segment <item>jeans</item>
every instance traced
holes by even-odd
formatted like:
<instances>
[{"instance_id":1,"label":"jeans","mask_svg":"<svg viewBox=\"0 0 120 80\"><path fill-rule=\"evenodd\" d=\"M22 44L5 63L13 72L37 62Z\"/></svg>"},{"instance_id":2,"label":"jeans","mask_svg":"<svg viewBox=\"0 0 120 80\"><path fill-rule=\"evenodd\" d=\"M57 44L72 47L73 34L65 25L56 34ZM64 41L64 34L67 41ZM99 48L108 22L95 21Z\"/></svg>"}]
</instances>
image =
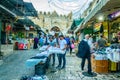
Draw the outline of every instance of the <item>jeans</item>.
<instances>
[{"instance_id":1,"label":"jeans","mask_svg":"<svg viewBox=\"0 0 120 80\"><path fill-rule=\"evenodd\" d=\"M70 56L72 53L72 48L70 46Z\"/></svg>"},{"instance_id":2,"label":"jeans","mask_svg":"<svg viewBox=\"0 0 120 80\"><path fill-rule=\"evenodd\" d=\"M60 68L63 60L63 64L62 67L64 68L66 65L66 51L65 54L58 54L58 59L59 63L58 65Z\"/></svg>"},{"instance_id":3,"label":"jeans","mask_svg":"<svg viewBox=\"0 0 120 80\"><path fill-rule=\"evenodd\" d=\"M52 64L53 67L55 64L55 54L53 53L50 57L50 61Z\"/></svg>"},{"instance_id":4,"label":"jeans","mask_svg":"<svg viewBox=\"0 0 120 80\"><path fill-rule=\"evenodd\" d=\"M87 57L87 58L82 58L81 66L82 70L84 70L85 60L87 59L88 61L88 72L90 73L92 71L91 66L91 57Z\"/></svg>"},{"instance_id":5,"label":"jeans","mask_svg":"<svg viewBox=\"0 0 120 80\"><path fill-rule=\"evenodd\" d=\"M55 65L55 54L52 54L53 62L52 66L53 65Z\"/></svg>"}]
</instances>

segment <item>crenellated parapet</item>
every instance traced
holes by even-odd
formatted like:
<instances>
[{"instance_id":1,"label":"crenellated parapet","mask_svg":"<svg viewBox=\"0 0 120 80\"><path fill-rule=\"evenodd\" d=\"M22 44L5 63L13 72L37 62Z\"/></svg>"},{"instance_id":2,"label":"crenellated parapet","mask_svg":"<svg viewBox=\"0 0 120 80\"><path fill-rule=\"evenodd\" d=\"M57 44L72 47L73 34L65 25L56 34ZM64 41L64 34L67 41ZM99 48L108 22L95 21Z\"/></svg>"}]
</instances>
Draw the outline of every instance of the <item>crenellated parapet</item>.
<instances>
[{"instance_id":1,"label":"crenellated parapet","mask_svg":"<svg viewBox=\"0 0 120 80\"><path fill-rule=\"evenodd\" d=\"M67 30L67 28L68 30L71 25L72 21L72 12L67 15L59 14L55 11L51 12L41 12L41 10L38 14L38 19L33 19L31 20L35 22L34 23L38 24L41 28L42 29L46 30L47 28L50 32L51 28L53 28L55 26L59 27L61 31L62 31L66 32Z\"/></svg>"}]
</instances>

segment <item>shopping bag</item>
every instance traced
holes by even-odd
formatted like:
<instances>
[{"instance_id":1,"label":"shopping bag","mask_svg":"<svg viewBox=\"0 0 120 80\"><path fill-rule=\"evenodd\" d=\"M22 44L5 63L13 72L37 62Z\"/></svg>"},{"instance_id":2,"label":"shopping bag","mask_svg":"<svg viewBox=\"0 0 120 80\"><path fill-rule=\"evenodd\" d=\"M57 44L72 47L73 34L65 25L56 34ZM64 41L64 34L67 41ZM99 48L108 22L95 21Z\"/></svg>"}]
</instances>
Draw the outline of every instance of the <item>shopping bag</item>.
<instances>
[{"instance_id":1,"label":"shopping bag","mask_svg":"<svg viewBox=\"0 0 120 80\"><path fill-rule=\"evenodd\" d=\"M71 44L71 48L74 49L75 47L75 45L73 44Z\"/></svg>"}]
</instances>

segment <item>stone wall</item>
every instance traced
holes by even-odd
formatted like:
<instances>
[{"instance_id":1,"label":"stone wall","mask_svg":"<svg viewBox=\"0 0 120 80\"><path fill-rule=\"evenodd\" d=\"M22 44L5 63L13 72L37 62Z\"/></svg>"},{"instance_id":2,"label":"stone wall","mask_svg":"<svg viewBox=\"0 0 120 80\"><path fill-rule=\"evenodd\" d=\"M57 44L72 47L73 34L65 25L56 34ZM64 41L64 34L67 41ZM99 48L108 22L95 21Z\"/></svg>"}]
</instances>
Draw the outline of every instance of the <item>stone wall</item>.
<instances>
[{"instance_id":1,"label":"stone wall","mask_svg":"<svg viewBox=\"0 0 120 80\"><path fill-rule=\"evenodd\" d=\"M60 28L61 32L62 31L65 35L66 33L71 26L73 20L72 19L72 13L71 13L67 15L59 15L55 12L57 11L55 11L51 13L50 12L46 13L47 12L41 13L43 12L38 13L38 18L34 18L30 17L31 20L36 24L40 26L43 30L43 31L47 29L50 31L52 27L56 26Z\"/></svg>"}]
</instances>

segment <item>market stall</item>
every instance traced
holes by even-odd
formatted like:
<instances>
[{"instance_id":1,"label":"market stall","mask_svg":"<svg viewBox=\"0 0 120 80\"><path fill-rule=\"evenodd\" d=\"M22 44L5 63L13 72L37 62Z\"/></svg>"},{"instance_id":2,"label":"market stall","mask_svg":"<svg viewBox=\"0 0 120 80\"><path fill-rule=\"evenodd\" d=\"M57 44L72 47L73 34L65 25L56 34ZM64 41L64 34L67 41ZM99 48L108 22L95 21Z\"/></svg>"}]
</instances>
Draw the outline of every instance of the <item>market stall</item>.
<instances>
[{"instance_id":1,"label":"market stall","mask_svg":"<svg viewBox=\"0 0 120 80\"><path fill-rule=\"evenodd\" d=\"M91 58L92 62L92 68L94 72L101 73L108 73L108 68L109 70L108 66L108 62L107 53L106 55L105 50L101 49L103 50L97 50L92 56L92 60Z\"/></svg>"},{"instance_id":2,"label":"market stall","mask_svg":"<svg viewBox=\"0 0 120 80\"><path fill-rule=\"evenodd\" d=\"M93 54L91 60L92 58L92 68L94 72L100 73L104 73L113 72L114 71L115 72L120 71L120 44L111 44L111 46L106 48L103 48L98 50Z\"/></svg>"},{"instance_id":3,"label":"market stall","mask_svg":"<svg viewBox=\"0 0 120 80\"><path fill-rule=\"evenodd\" d=\"M63 51L59 48L55 47L49 47L47 50L47 46L44 46L40 48L39 51L41 51L37 54L35 54L37 55L31 58L26 61L26 65L28 68L33 67L35 67L35 74L41 76L41 75L45 75L46 71L46 70L49 66L50 62L50 58L51 54L54 54L52 53L57 54L62 54L65 52Z\"/></svg>"},{"instance_id":4,"label":"market stall","mask_svg":"<svg viewBox=\"0 0 120 80\"><path fill-rule=\"evenodd\" d=\"M18 40L14 42L14 50L21 50L30 49L30 44L28 40L26 39L18 39Z\"/></svg>"}]
</instances>

